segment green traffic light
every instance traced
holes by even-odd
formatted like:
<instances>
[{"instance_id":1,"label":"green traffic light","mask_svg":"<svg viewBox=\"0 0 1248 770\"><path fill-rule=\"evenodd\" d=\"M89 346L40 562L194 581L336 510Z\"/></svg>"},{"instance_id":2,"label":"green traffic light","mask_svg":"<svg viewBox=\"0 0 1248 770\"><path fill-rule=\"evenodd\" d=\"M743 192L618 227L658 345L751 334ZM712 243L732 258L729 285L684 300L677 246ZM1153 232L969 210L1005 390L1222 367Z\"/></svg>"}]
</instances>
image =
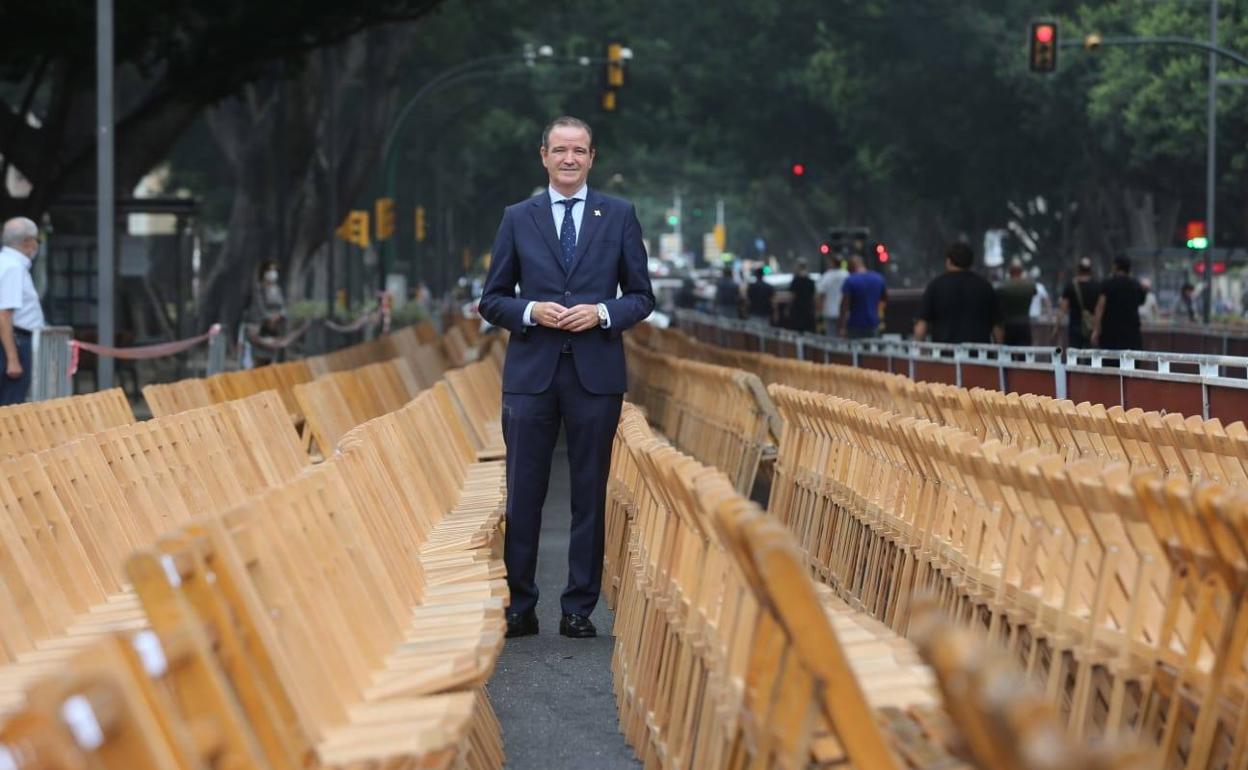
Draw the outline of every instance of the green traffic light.
<instances>
[{"instance_id":1,"label":"green traffic light","mask_svg":"<svg viewBox=\"0 0 1248 770\"><path fill-rule=\"evenodd\" d=\"M1204 249L1208 247L1208 239L1205 237L1201 236L1187 240L1187 247L1191 249Z\"/></svg>"},{"instance_id":2,"label":"green traffic light","mask_svg":"<svg viewBox=\"0 0 1248 770\"><path fill-rule=\"evenodd\" d=\"M667 223L671 226L675 226L679 224L679 217L675 215L670 215L667 219Z\"/></svg>"}]
</instances>

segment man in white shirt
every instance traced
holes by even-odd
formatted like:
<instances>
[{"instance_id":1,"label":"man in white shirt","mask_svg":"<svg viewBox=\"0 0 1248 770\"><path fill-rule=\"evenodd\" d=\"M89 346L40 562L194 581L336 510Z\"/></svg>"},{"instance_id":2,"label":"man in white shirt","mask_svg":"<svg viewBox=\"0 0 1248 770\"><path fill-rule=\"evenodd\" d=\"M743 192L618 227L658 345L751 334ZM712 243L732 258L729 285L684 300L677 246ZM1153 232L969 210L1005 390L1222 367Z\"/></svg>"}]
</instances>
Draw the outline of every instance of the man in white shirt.
<instances>
[{"instance_id":1,"label":"man in white shirt","mask_svg":"<svg viewBox=\"0 0 1248 770\"><path fill-rule=\"evenodd\" d=\"M844 265L844 261L839 258L833 258L829 268L821 277L818 288L819 294L822 298L822 313L824 321L826 334L833 335L837 333L842 299L842 287L849 274Z\"/></svg>"},{"instance_id":2,"label":"man in white shirt","mask_svg":"<svg viewBox=\"0 0 1248 770\"><path fill-rule=\"evenodd\" d=\"M43 311L30 273L32 262L39 249L40 238L37 224L29 219L18 217L5 222L0 240L0 341L5 367L4 374L0 379L0 406L25 402L30 387L32 333L44 325Z\"/></svg>"}]
</instances>

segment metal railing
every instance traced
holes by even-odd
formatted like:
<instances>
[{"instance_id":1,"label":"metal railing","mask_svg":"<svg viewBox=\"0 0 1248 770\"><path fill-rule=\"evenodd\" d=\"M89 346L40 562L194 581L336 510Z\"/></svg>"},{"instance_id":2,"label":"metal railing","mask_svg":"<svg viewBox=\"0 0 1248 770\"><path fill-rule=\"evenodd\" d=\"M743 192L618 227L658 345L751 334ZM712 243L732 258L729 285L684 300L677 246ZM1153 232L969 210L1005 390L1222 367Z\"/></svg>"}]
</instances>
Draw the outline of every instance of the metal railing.
<instances>
[{"instance_id":1,"label":"metal railing","mask_svg":"<svg viewBox=\"0 0 1248 770\"><path fill-rule=\"evenodd\" d=\"M840 362L857 367L865 364L919 380L930 365L951 367L951 384L987 386L993 375L981 371L972 384L968 375L971 367L996 369L995 387L1004 392L1019 388L1011 375L1020 372L1042 373L1044 381L1052 381L1051 395L1066 399L1076 376L1118 379L1119 404L1134 405L1127 392L1132 385L1156 388L1199 388L1202 417L1210 417L1211 394L1220 391L1228 406L1216 412L1234 417L1242 397L1248 399L1248 357L1143 351L1082 350L1045 346L1018 347L983 344L947 344L909 341L896 338L843 339L779 329L754 321L723 318L698 311L676 310L677 326L686 330L701 327L703 340L710 337L722 346L761 352L792 351L795 358L822 363ZM1150 408L1167 408L1165 393L1141 397ZM1191 408L1195 408L1193 389Z\"/></svg>"},{"instance_id":2,"label":"metal railing","mask_svg":"<svg viewBox=\"0 0 1248 770\"><path fill-rule=\"evenodd\" d=\"M34 331L32 338L32 378L29 396L29 401L41 401L70 396L73 391L70 373L72 328L67 326L48 326Z\"/></svg>"}]
</instances>

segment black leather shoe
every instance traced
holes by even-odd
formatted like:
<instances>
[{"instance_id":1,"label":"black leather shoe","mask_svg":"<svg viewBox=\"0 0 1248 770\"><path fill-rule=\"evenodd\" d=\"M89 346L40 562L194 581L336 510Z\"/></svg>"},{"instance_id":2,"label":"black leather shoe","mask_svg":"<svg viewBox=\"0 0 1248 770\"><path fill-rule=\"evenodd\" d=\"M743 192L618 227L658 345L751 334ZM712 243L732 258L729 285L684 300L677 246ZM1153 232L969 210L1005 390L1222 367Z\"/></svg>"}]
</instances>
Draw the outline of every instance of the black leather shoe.
<instances>
[{"instance_id":1,"label":"black leather shoe","mask_svg":"<svg viewBox=\"0 0 1248 770\"><path fill-rule=\"evenodd\" d=\"M595 626L587 616L574 613L565 613L562 617L559 632L563 636L571 638L593 638L597 635Z\"/></svg>"},{"instance_id":2,"label":"black leather shoe","mask_svg":"<svg viewBox=\"0 0 1248 770\"><path fill-rule=\"evenodd\" d=\"M505 638L513 638L539 634L538 620L535 611L530 611L525 613L507 613L506 617L507 627Z\"/></svg>"}]
</instances>

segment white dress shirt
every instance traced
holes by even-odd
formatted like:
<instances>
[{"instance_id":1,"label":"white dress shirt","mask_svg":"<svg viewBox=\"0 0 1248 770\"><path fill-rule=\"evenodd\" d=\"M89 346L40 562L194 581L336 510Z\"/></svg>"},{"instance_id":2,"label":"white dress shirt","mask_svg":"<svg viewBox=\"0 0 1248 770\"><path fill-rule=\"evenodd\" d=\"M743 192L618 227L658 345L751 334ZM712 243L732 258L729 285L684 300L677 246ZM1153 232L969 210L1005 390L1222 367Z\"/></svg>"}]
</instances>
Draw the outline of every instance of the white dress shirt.
<instances>
[{"instance_id":1,"label":"white dress shirt","mask_svg":"<svg viewBox=\"0 0 1248 770\"><path fill-rule=\"evenodd\" d=\"M567 198L548 185L548 192L555 231L557 235L561 234L566 206L561 203ZM579 238L584 211L587 200L588 186L584 184L574 195L566 197L578 199L572 207L573 226L576 238ZM538 324L530 317L536 301L530 301L527 305L523 314L523 323L527 326L534 326ZM608 313L605 321L601 323L602 328L610 328L610 317Z\"/></svg>"},{"instance_id":2,"label":"white dress shirt","mask_svg":"<svg viewBox=\"0 0 1248 770\"><path fill-rule=\"evenodd\" d=\"M846 270L838 267L826 271L820 279L819 290L824 296L823 314L825 318L839 318L842 300L842 287L849 274Z\"/></svg>"},{"instance_id":3,"label":"white dress shirt","mask_svg":"<svg viewBox=\"0 0 1248 770\"><path fill-rule=\"evenodd\" d=\"M22 253L8 246L0 248L0 310L13 310L13 326L32 332L45 326L44 317L39 298L30 271L32 260Z\"/></svg>"}]
</instances>

